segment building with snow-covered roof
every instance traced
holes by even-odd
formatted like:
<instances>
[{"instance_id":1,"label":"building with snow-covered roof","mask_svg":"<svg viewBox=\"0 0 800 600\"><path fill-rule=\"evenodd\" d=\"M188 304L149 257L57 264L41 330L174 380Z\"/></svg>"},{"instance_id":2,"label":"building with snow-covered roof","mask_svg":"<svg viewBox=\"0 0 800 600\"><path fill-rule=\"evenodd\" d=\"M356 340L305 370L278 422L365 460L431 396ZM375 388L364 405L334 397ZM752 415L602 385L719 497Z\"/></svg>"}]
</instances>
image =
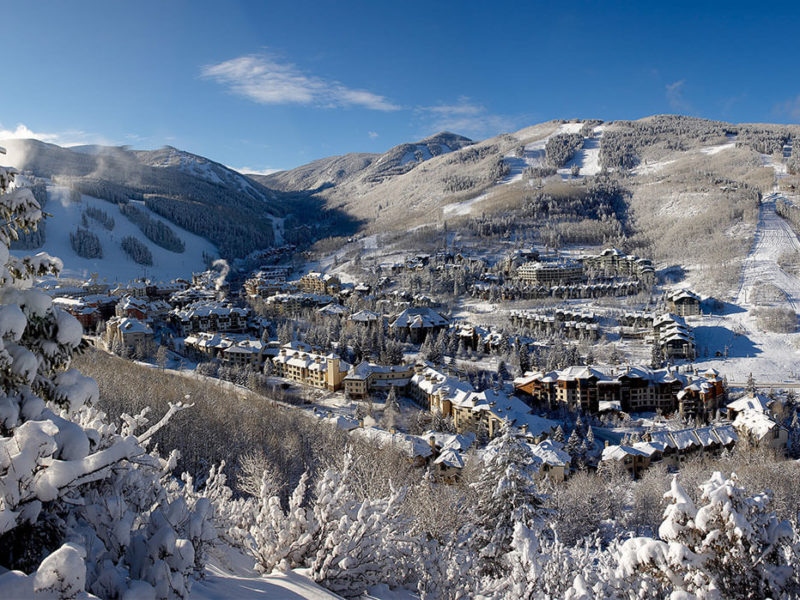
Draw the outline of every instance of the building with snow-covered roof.
<instances>
[{"instance_id":1,"label":"building with snow-covered roof","mask_svg":"<svg viewBox=\"0 0 800 600\"><path fill-rule=\"evenodd\" d=\"M330 316L343 316L349 313L349 310L344 306L336 302L332 302L316 310L320 314Z\"/></svg>"},{"instance_id":2,"label":"building with snow-covered roof","mask_svg":"<svg viewBox=\"0 0 800 600\"><path fill-rule=\"evenodd\" d=\"M106 329L106 342L110 347L117 343L119 343L130 349L142 346L153 342L153 331L148 324L137 319L125 317L114 317L107 322Z\"/></svg>"},{"instance_id":3,"label":"building with snow-covered roof","mask_svg":"<svg viewBox=\"0 0 800 600\"><path fill-rule=\"evenodd\" d=\"M307 293L326 295L334 295L338 294L342 287L340 279L336 276L331 274L323 274L319 272L311 272L301 277L297 285L298 288Z\"/></svg>"},{"instance_id":4,"label":"building with snow-covered roof","mask_svg":"<svg viewBox=\"0 0 800 600\"><path fill-rule=\"evenodd\" d=\"M414 366L410 364L406 365L380 365L363 361L361 363L351 368L345 377L343 383L346 397L355 400L362 400L367 398L370 393L377 391L387 391L391 386L404 390L409 383L414 374Z\"/></svg>"},{"instance_id":5,"label":"building with snow-covered roof","mask_svg":"<svg viewBox=\"0 0 800 600\"><path fill-rule=\"evenodd\" d=\"M469 382L442 373L423 364L415 366L415 372L407 388L409 394L419 405L445 417L451 417L457 432L475 432L484 428L490 438L498 434L504 421L533 438L548 435L557 427L557 423L530 413L530 409L522 400L498 390L475 391Z\"/></svg>"},{"instance_id":6,"label":"building with snow-covered roof","mask_svg":"<svg viewBox=\"0 0 800 600\"><path fill-rule=\"evenodd\" d=\"M202 331L241 332L247 330L250 308L236 307L220 302L195 302L184 307L173 309L168 316L168 321L178 332L182 336Z\"/></svg>"},{"instance_id":7,"label":"building with snow-covered roof","mask_svg":"<svg viewBox=\"0 0 800 600\"><path fill-rule=\"evenodd\" d=\"M530 445L532 452L542 463L539 470L540 474L549 478L552 482L556 483L563 482L570 473L571 456L564 449L564 445L552 439L546 439L538 443Z\"/></svg>"},{"instance_id":8,"label":"building with snow-covered roof","mask_svg":"<svg viewBox=\"0 0 800 600\"><path fill-rule=\"evenodd\" d=\"M132 281L125 284L118 284L110 293L111 295L118 296L122 296L147 297L147 282L143 281Z\"/></svg>"},{"instance_id":9,"label":"building with snow-covered roof","mask_svg":"<svg viewBox=\"0 0 800 600\"><path fill-rule=\"evenodd\" d=\"M362 310L352 314L347 321L352 324L363 325L374 325L380 323L383 319L380 314L367 310Z\"/></svg>"},{"instance_id":10,"label":"building with snow-covered roof","mask_svg":"<svg viewBox=\"0 0 800 600\"><path fill-rule=\"evenodd\" d=\"M771 415L771 408L775 401L767 396L756 392L749 392L743 396L729 403L726 407L728 419L734 420L739 413L746 410L753 410Z\"/></svg>"},{"instance_id":11,"label":"building with snow-covered roof","mask_svg":"<svg viewBox=\"0 0 800 600\"><path fill-rule=\"evenodd\" d=\"M650 466L650 455L642 449L638 449L633 446L625 445L607 445L604 449L600 458L599 467L602 469L604 465L617 464L622 465L632 478L638 478L643 471Z\"/></svg>"},{"instance_id":12,"label":"building with snow-covered roof","mask_svg":"<svg viewBox=\"0 0 800 600\"><path fill-rule=\"evenodd\" d=\"M785 452L788 439L788 430L777 422L770 416L759 410L746 409L739 412L733 422L733 426L739 435L755 445L762 446Z\"/></svg>"},{"instance_id":13,"label":"building with snow-covered roof","mask_svg":"<svg viewBox=\"0 0 800 600\"><path fill-rule=\"evenodd\" d=\"M593 413L599 410L600 402L618 402L624 412L661 411L668 414L682 407L687 415L713 414L726 394L720 377L709 377L702 375L691 377L670 369L653 370L642 366L629 366L621 368L574 366L557 371L537 373L530 372L514 380L515 389L531 397L532 403L543 405L552 409L565 405L574 410L579 409Z\"/></svg>"},{"instance_id":14,"label":"building with snow-covered roof","mask_svg":"<svg viewBox=\"0 0 800 600\"><path fill-rule=\"evenodd\" d=\"M517 270L517 278L526 284L541 285L547 286L568 284L581 282L585 279L584 270L582 265L576 262L569 261L559 262L541 262L536 261L523 264Z\"/></svg>"},{"instance_id":15,"label":"building with snow-covered roof","mask_svg":"<svg viewBox=\"0 0 800 600\"><path fill-rule=\"evenodd\" d=\"M438 312L428 307L412 307L404 310L396 316L394 318L389 326L389 330L396 336L400 337L404 337L413 343L422 343L430 333L435 333L448 327L449 325L449 320Z\"/></svg>"},{"instance_id":16,"label":"building with snow-covered roof","mask_svg":"<svg viewBox=\"0 0 800 600\"><path fill-rule=\"evenodd\" d=\"M174 307L181 307L200 302L216 302L220 294L214 289L186 288L172 293L168 298L168 303Z\"/></svg>"},{"instance_id":17,"label":"building with snow-covered roof","mask_svg":"<svg viewBox=\"0 0 800 600\"><path fill-rule=\"evenodd\" d=\"M700 305L701 301L699 296L693 292L687 289L679 289L667 292L665 298L668 311L681 316L691 316L700 314Z\"/></svg>"},{"instance_id":18,"label":"building with snow-covered roof","mask_svg":"<svg viewBox=\"0 0 800 600\"><path fill-rule=\"evenodd\" d=\"M615 248L607 248L597 255L590 255L584 256L579 259L587 272L593 276L617 277L622 276L631 276L639 278L647 284L652 284L655 278L655 273L651 261L634 255L628 255Z\"/></svg>"},{"instance_id":19,"label":"building with snow-covered roof","mask_svg":"<svg viewBox=\"0 0 800 600\"><path fill-rule=\"evenodd\" d=\"M58 307L74 316L79 321L86 331L96 326L101 317L100 311L94 306L89 305L84 298L57 297L53 299L53 305Z\"/></svg>"},{"instance_id":20,"label":"building with snow-covered roof","mask_svg":"<svg viewBox=\"0 0 800 600\"><path fill-rule=\"evenodd\" d=\"M302 384L333 391L341 389L344 379L350 368L350 364L342 360L334 354L324 355L294 348L289 344L281 347L279 354L272 359L276 375L287 378Z\"/></svg>"},{"instance_id":21,"label":"building with snow-covered roof","mask_svg":"<svg viewBox=\"0 0 800 600\"><path fill-rule=\"evenodd\" d=\"M670 466L677 466L687 458L698 454L709 453L716 454L725 449L731 449L738 439L735 429L729 424L677 430L664 430L652 431L645 434L645 442L662 446L661 455Z\"/></svg>"},{"instance_id":22,"label":"building with snow-covered roof","mask_svg":"<svg viewBox=\"0 0 800 600\"><path fill-rule=\"evenodd\" d=\"M665 359L679 359L694 360L696 356L696 350L693 332L681 316L669 313L655 317L653 324L653 335Z\"/></svg>"}]
</instances>

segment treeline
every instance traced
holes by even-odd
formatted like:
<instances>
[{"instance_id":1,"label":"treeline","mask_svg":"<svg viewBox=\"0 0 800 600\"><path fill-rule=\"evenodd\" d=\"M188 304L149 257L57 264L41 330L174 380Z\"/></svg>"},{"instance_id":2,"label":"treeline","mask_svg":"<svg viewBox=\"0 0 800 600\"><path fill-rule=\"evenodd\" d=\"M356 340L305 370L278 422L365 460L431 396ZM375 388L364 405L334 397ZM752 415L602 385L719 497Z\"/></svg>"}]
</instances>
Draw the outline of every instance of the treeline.
<instances>
[{"instance_id":1,"label":"treeline","mask_svg":"<svg viewBox=\"0 0 800 600\"><path fill-rule=\"evenodd\" d=\"M139 193L130 187L105 180L95 179L68 179L63 182L72 190L81 194L104 200L113 204L126 203L130 200L143 200L143 194ZM62 182L61 178L56 178L56 182Z\"/></svg>"},{"instance_id":2,"label":"treeline","mask_svg":"<svg viewBox=\"0 0 800 600\"><path fill-rule=\"evenodd\" d=\"M584 122L582 127L580 131L580 135L584 137L594 137L594 129L600 125L602 125L603 121L599 119L589 119Z\"/></svg>"},{"instance_id":3,"label":"treeline","mask_svg":"<svg viewBox=\"0 0 800 600\"><path fill-rule=\"evenodd\" d=\"M560 184L525 194L519 207L506 213L472 218L467 221L466 228L480 238L514 235L533 243L538 242L556 248L572 243L595 244L614 242L628 234L627 219L627 198L630 194L616 179L605 177L596 177L591 179L588 185Z\"/></svg>"},{"instance_id":4,"label":"treeline","mask_svg":"<svg viewBox=\"0 0 800 600\"><path fill-rule=\"evenodd\" d=\"M119 204L120 211L142 231L146 237L161 247L173 252L180 253L184 252L185 248L185 244L175 233L171 228L162 222L153 218L130 203Z\"/></svg>"},{"instance_id":5,"label":"treeline","mask_svg":"<svg viewBox=\"0 0 800 600\"><path fill-rule=\"evenodd\" d=\"M181 198L149 197L145 200L146 207L155 213L171 221L180 227L210 240L219 248L222 257L243 256L256 249L262 249L274 245L274 235L272 226L265 227L258 221L246 221L238 222L224 217L221 213L211 210L197 202Z\"/></svg>"},{"instance_id":6,"label":"treeline","mask_svg":"<svg viewBox=\"0 0 800 600\"><path fill-rule=\"evenodd\" d=\"M552 136L546 143L545 150L546 162L550 165L556 168L561 168L572 159L575 153L583 144L583 136L579 134L576 133L572 134L560 134Z\"/></svg>"},{"instance_id":7,"label":"treeline","mask_svg":"<svg viewBox=\"0 0 800 600\"><path fill-rule=\"evenodd\" d=\"M82 219L85 223L88 217L89 218L101 224L106 230L113 230L115 226L115 221L109 214L102 210L94 207L88 206L83 212ZM88 224L83 226L88 228Z\"/></svg>"},{"instance_id":8,"label":"treeline","mask_svg":"<svg viewBox=\"0 0 800 600\"><path fill-rule=\"evenodd\" d=\"M102 258L103 255L101 243L97 235L85 228L79 226L76 231L70 233L70 243L75 253L82 257L87 259Z\"/></svg>"},{"instance_id":9,"label":"treeline","mask_svg":"<svg viewBox=\"0 0 800 600\"><path fill-rule=\"evenodd\" d=\"M149 266L153 265L153 259L152 254L147 246L132 236L127 236L122 239L121 246L128 256L137 263L140 264Z\"/></svg>"},{"instance_id":10,"label":"treeline","mask_svg":"<svg viewBox=\"0 0 800 600\"><path fill-rule=\"evenodd\" d=\"M791 135L784 131L769 129L751 129L747 128L739 132L736 142L737 147L748 147L762 154L768 154L781 153L784 145L791 139Z\"/></svg>"},{"instance_id":11,"label":"treeline","mask_svg":"<svg viewBox=\"0 0 800 600\"><path fill-rule=\"evenodd\" d=\"M253 251L274 245L271 214L280 214L280 208L266 201L268 191L253 181L251 190L245 186L236 190L195 177L176 169L157 168L139 164L132 160L117 161L123 155L115 155L113 160L109 160L100 171L80 178L56 177L57 181L87 195L116 204L126 204L131 200L146 201L149 209L179 226L208 239L219 247L222 257L233 258L246 255ZM225 225L215 227L212 221L217 221Z\"/></svg>"},{"instance_id":12,"label":"treeline","mask_svg":"<svg viewBox=\"0 0 800 600\"><path fill-rule=\"evenodd\" d=\"M800 230L800 207L788 200L782 198L777 200L775 209L777 214L791 223L795 228Z\"/></svg>"},{"instance_id":13,"label":"treeline","mask_svg":"<svg viewBox=\"0 0 800 600\"><path fill-rule=\"evenodd\" d=\"M669 150L684 150L693 145L725 140L726 135L737 132L736 128L726 123L682 116L662 115L643 122L625 121L615 122L616 129L605 131L602 138L600 152L600 166L605 169L631 169L639 163L641 152L648 146L662 146Z\"/></svg>"}]
</instances>

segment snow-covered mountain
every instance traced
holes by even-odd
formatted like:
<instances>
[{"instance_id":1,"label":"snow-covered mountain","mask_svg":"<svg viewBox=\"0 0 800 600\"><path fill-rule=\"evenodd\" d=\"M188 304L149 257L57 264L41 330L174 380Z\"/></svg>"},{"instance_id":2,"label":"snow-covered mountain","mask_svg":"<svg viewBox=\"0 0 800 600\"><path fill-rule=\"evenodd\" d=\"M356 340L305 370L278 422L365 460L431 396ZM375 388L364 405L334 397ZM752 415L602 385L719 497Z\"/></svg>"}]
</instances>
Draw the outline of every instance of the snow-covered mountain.
<instances>
[{"instance_id":1,"label":"snow-covered mountain","mask_svg":"<svg viewBox=\"0 0 800 600\"><path fill-rule=\"evenodd\" d=\"M339 184L360 181L367 184L375 184L409 172L430 159L459 150L474 143L469 138L449 132L441 132L417 142L400 144L383 153L354 153L320 159L292 170L279 172L264 176L253 174L253 178L268 187L287 191L298 190L313 190Z\"/></svg>"},{"instance_id":2,"label":"snow-covered mountain","mask_svg":"<svg viewBox=\"0 0 800 600\"><path fill-rule=\"evenodd\" d=\"M176 277L191 277L191 273L206 270L205 256L218 257L218 248L205 238L194 234L171 223L149 210L141 201L130 201L136 210L144 214L151 220L168 226L185 247L182 252L171 251L155 243L115 204L86 195L76 196L67 187L50 184L47 188L47 201L43 210L50 216L46 219L44 243L36 249L13 250L12 254L20 256L43 250L52 256L60 257L64 264L63 276L87 278L93 273L97 273L101 281L105 279L110 283L125 282L141 277L168 281ZM70 236L85 224L89 224L90 232L97 237L103 257L87 258L78 255L70 242ZM122 248L121 241L130 235L145 246L152 256L152 265L137 264ZM90 217L83 216L93 210L100 211L109 217L109 224L113 223L113 228L108 228Z\"/></svg>"},{"instance_id":3,"label":"snow-covered mountain","mask_svg":"<svg viewBox=\"0 0 800 600\"><path fill-rule=\"evenodd\" d=\"M160 215L172 223L208 240L218 247L223 256L231 258L274 245L276 222L282 222L286 214L287 196L269 189L247 177L214 161L169 147L152 151L137 151L124 147L88 146L64 148L34 140L8 140L1 143L8 149L7 161L33 180L64 186L113 204L134 200L143 201L152 212Z\"/></svg>"}]
</instances>

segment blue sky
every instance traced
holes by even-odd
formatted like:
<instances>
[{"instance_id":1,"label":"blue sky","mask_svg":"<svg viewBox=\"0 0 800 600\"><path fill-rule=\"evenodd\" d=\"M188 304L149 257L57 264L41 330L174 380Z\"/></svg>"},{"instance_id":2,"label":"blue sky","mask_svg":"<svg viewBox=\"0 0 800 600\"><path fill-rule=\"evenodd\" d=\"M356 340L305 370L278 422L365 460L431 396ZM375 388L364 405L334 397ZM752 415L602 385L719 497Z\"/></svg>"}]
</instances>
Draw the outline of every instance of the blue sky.
<instances>
[{"instance_id":1,"label":"blue sky","mask_svg":"<svg viewBox=\"0 0 800 600\"><path fill-rule=\"evenodd\" d=\"M321 157L355 151L376 152L447 129L478 139L554 118L634 119L657 113L679 113L737 122L800 122L800 45L800 2L750 4L725 2L618 3L612 2L370 2L187 2L176 0L153 2L25 2L0 0L6 20L0 40L5 66L15 65L0 87L0 137L28 135L63 144L98 142L152 148L170 144L237 168L259 170L290 168Z\"/></svg>"}]
</instances>

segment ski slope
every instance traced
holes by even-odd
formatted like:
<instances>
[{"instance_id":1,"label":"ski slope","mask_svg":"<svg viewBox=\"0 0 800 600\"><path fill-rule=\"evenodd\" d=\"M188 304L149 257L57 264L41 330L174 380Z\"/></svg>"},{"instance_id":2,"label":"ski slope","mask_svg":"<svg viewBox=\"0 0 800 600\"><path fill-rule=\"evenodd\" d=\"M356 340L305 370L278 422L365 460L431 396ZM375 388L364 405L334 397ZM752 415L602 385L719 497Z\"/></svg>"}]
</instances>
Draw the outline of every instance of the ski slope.
<instances>
[{"instance_id":1,"label":"ski slope","mask_svg":"<svg viewBox=\"0 0 800 600\"><path fill-rule=\"evenodd\" d=\"M218 257L217 248L208 240L184 230L148 210L142 202L134 202L137 208L156 220L164 222L183 240L186 250L182 253L175 253L158 246L145 237L139 228L120 212L118 206L106 201L83 195L80 202L71 202L67 188L54 185L48 187L48 201L43 211L50 215L46 220L46 240L41 248L33 250L15 250L11 252L16 256L24 256L43 251L62 260L65 266L61 276L86 278L92 273L98 273L100 279L109 282L126 282L143 276L153 280L169 280L179 277L189 277L193 272L205 270L203 252ZM102 245L103 259L88 259L78 256L71 247L69 234L77 229L83 212L89 206L103 210L115 220L115 227L110 231L99 224L91 221L91 231L97 235ZM144 266L136 263L121 249L121 240L129 234L147 246L153 255L153 266Z\"/></svg>"},{"instance_id":2,"label":"ski slope","mask_svg":"<svg viewBox=\"0 0 800 600\"><path fill-rule=\"evenodd\" d=\"M736 296L736 304L743 306L753 306L753 288L761 284L769 284L778 288L786 295L786 300L796 312L800 307L800 278L783 270L777 262L781 255L789 252L800 251L800 242L788 223L775 212L775 203L780 194L774 193L765 197L760 207L758 224L753 247L743 262L743 268L740 288Z\"/></svg>"},{"instance_id":3,"label":"ski slope","mask_svg":"<svg viewBox=\"0 0 800 600\"><path fill-rule=\"evenodd\" d=\"M690 324L694 327L699 354L707 347L712 351L727 349L730 356L726 359L710 358L697 360L696 366L699 371L712 366L733 381L743 381L751 372L757 382L796 383L800 380L800 333L775 333L760 330L753 309L768 305L788 307L797 312L800 307L800 277L781 268L777 261L782 254L800 251L800 241L790 225L775 212L775 202L781 194L775 191L763 199L759 211L759 218L753 246L743 262L739 289L733 294L733 303L726 308L723 315L690 319ZM766 285L778 293L771 302L758 297L757 289ZM776 177L780 178L782 171L779 165L775 165Z\"/></svg>"},{"instance_id":4,"label":"ski slope","mask_svg":"<svg viewBox=\"0 0 800 600\"><path fill-rule=\"evenodd\" d=\"M505 155L502 160L509 168L508 174L495 185L484 193L474 198L460 202L449 204L443 207L443 216L462 216L470 214L473 208L491 195L501 186L509 185L521 181L523 177L524 170L529 167L542 167L546 165L546 145L549 139L556 135L568 133L579 133L584 124L580 122L561 124L547 136L525 145L521 156L510 154ZM565 168L557 170L562 179L571 179L571 166L576 163L580 169L580 175L595 175L600 171L599 160L600 142L599 138L584 138L584 147L576 152L575 156ZM602 132L602 126L595 128L596 132Z\"/></svg>"}]
</instances>

